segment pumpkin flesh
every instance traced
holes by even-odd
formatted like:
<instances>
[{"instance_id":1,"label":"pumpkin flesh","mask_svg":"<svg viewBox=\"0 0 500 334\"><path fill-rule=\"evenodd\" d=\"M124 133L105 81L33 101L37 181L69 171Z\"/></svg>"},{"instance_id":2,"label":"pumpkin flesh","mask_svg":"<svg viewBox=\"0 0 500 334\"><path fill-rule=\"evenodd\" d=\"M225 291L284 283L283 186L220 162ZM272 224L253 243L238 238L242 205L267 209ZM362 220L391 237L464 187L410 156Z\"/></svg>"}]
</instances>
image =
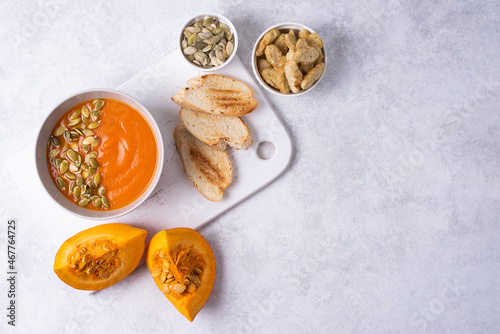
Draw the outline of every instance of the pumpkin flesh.
<instances>
[{"instance_id":1,"label":"pumpkin flesh","mask_svg":"<svg viewBox=\"0 0 500 334\"><path fill-rule=\"evenodd\" d=\"M54 271L63 282L76 289L83 290L101 290L118 282L130 274L138 265L144 251L147 232L141 229L135 228L125 224L105 224L82 231L64 242L56 254L54 266Z\"/></svg>"},{"instance_id":2,"label":"pumpkin flesh","mask_svg":"<svg viewBox=\"0 0 500 334\"><path fill-rule=\"evenodd\" d=\"M146 249L146 263L157 286L168 299L189 321L193 321L195 317L209 298L215 277L215 261L212 250L202 235L193 229L185 228L177 228L161 231L152 238Z\"/></svg>"}]
</instances>

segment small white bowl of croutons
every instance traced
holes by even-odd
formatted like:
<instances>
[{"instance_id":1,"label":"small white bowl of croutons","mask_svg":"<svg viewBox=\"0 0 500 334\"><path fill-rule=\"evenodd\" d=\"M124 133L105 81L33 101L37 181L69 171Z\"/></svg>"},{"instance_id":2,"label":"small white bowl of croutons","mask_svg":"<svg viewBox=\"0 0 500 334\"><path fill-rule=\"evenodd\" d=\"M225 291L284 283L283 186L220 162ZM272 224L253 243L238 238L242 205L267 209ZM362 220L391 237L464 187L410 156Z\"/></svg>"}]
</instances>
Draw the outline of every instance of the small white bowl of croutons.
<instances>
[{"instance_id":1,"label":"small white bowl of croutons","mask_svg":"<svg viewBox=\"0 0 500 334\"><path fill-rule=\"evenodd\" d=\"M268 91L278 95L294 96L307 93L317 86L324 74L326 67L326 54L322 39L315 31L304 25L297 23L285 22L270 27L260 35L254 46L252 54L252 65L254 74L261 85Z\"/></svg>"}]
</instances>

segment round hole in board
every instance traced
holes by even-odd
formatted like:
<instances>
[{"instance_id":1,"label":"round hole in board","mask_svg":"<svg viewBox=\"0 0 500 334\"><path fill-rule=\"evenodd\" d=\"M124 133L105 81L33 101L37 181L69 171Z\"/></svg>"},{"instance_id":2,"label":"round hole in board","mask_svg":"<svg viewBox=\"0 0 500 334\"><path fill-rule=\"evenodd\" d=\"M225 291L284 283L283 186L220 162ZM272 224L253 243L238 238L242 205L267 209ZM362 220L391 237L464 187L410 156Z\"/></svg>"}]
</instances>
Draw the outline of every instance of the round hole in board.
<instances>
[{"instance_id":1,"label":"round hole in board","mask_svg":"<svg viewBox=\"0 0 500 334\"><path fill-rule=\"evenodd\" d=\"M257 149L257 156L261 159L266 160L270 159L274 156L276 152L276 148L274 144L271 142L267 141L263 141L258 144Z\"/></svg>"}]
</instances>

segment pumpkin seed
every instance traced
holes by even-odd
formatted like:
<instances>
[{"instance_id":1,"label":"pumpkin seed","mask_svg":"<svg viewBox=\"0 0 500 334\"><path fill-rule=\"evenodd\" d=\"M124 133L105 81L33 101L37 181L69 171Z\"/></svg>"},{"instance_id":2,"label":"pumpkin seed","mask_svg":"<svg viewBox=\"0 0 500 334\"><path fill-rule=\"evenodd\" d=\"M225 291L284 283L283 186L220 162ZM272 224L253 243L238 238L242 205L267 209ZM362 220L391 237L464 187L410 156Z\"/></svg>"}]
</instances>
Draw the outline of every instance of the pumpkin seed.
<instances>
[{"instance_id":1,"label":"pumpkin seed","mask_svg":"<svg viewBox=\"0 0 500 334\"><path fill-rule=\"evenodd\" d=\"M87 117L83 117L82 115L82 122L84 125L88 125L89 123L89 118Z\"/></svg>"},{"instance_id":2,"label":"pumpkin seed","mask_svg":"<svg viewBox=\"0 0 500 334\"><path fill-rule=\"evenodd\" d=\"M81 132L83 131L77 128L73 129L80 135L78 136L84 136L83 132Z\"/></svg>"},{"instance_id":3,"label":"pumpkin seed","mask_svg":"<svg viewBox=\"0 0 500 334\"><path fill-rule=\"evenodd\" d=\"M91 118L94 122L95 121L99 118L100 114L99 110L93 110L91 113Z\"/></svg>"},{"instance_id":4,"label":"pumpkin seed","mask_svg":"<svg viewBox=\"0 0 500 334\"><path fill-rule=\"evenodd\" d=\"M70 188L69 186L70 192L74 192L73 191L76 186L76 183L72 181L70 183Z\"/></svg>"},{"instance_id":5,"label":"pumpkin seed","mask_svg":"<svg viewBox=\"0 0 500 334\"><path fill-rule=\"evenodd\" d=\"M83 170L88 172L89 167L87 163L83 163L81 166L81 167Z\"/></svg>"},{"instance_id":6,"label":"pumpkin seed","mask_svg":"<svg viewBox=\"0 0 500 334\"><path fill-rule=\"evenodd\" d=\"M82 171L80 169L77 165L76 165L72 164L69 166L69 170L73 173L77 174Z\"/></svg>"},{"instance_id":7,"label":"pumpkin seed","mask_svg":"<svg viewBox=\"0 0 500 334\"><path fill-rule=\"evenodd\" d=\"M57 157L59 155L60 151L59 149L54 149L50 151L49 154L49 158L52 158L50 159Z\"/></svg>"},{"instance_id":8,"label":"pumpkin seed","mask_svg":"<svg viewBox=\"0 0 500 334\"><path fill-rule=\"evenodd\" d=\"M226 46L226 51L229 57L231 56L234 50L234 46L232 42L228 42Z\"/></svg>"},{"instance_id":9,"label":"pumpkin seed","mask_svg":"<svg viewBox=\"0 0 500 334\"><path fill-rule=\"evenodd\" d=\"M91 147L90 145L83 145L83 149L84 153L88 153L90 151Z\"/></svg>"},{"instance_id":10,"label":"pumpkin seed","mask_svg":"<svg viewBox=\"0 0 500 334\"><path fill-rule=\"evenodd\" d=\"M80 198L81 194L81 188L79 186L75 186L75 188L73 190L73 194L76 198Z\"/></svg>"},{"instance_id":11,"label":"pumpkin seed","mask_svg":"<svg viewBox=\"0 0 500 334\"><path fill-rule=\"evenodd\" d=\"M193 54L198 51L197 50L197 49L191 46L189 47L188 47L183 50L184 54L189 55Z\"/></svg>"},{"instance_id":12,"label":"pumpkin seed","mask_svg":"<svg viewBox=\"0 0 500 334\"><path fill-rule=\"evenodd\" d=\"M60 177L57 177L56 180L56 182L60 189L65 190L66 184L64 180Z\"/></svg>"},{"instance_id":13,"label":"pumpkin seed","mask_svg":"<svg viewBox=\"0 0 500 334\"><path fill-rule=\"evenodd\" d=\"M96 208L101 208L103 204L101 199L99 198L98 198L94 200L93 203Z\"/></svg>"},{"instance_id":14,"label":"pumpkin seed","mask_svg":"<svg viewBox=\"0 0 500 334\"><path fill-rule=\"evenodd\" d=\"M108 198L106 196L102 195L101 197L102 203L105 208L110 208L110 204Z\"/></svg>"},{"instance_id":15,"label":"pumpkin seed","mask_svg":"<svg viewBox=\"0 0 500 334\"><path fill-rule=\"evenodd\" d=\"M85 106L82 106L81 113L85 118L88 118L90 114L90 113L89 109Z\"/></svg>"},{"instance_id":16,"label":"pumpkin seed","mask_svg":"<svg viewBox=\"0 0 500 334\"><path fill-rule=\"evenodd\" d=\"M51 139L52 144L57 147L60 147L61 143L61 142L58 137L56 137L52 136Z\"/></svg>"},{"instance_id":17,"label":"pumpkin seed","mask_svg":"<svg viewBox=\"0 0 500 334\"><path fill-rule=\"evenodd\" d=\"M94 101L94 110L97 111L101 109L104 104L104 101L101 99L99 99Z\"/></svg>"},{"instance_id":18,"label":"pumpkin seed","mask_svg":"<svg viewBox=\"0 0 500 334\"><path fill-rule=\"evenodd\" d=\"M92 180L87 180L87 181L86 183L88 188L92 191L94 187L94 184Z\"/></svg>"},{"instance_id":19,"label":"pumpkin seed","mask_svg":"<svg viewBox=\"0 0 500 334\"><path fill-rule=\"evenodd\" d=\"M214 21L214 17L208 17L203 21L203 25L206 26L208 26L212 24Z\"/></svg>"},{"instance_id":20,"label":"pumpkin seed","mask_svg":"<svg viewBox=\"0 0 500 334\"><path fill-rule=\"evenodd\" d=\"M82 109L78 109L74 111L69 115L69 118L70 120L74 120L80 116L81 110Z\"/></svg>"},{"instance_id":21,"label":"pumpkin seed","mask_svg":"<svg viewBox=\"0 0 500 334\"><path fill-rule=\"evenodd\" d=\"M72 162L76 162L78 159L77 154L71 149L70 149L66 151L66 155L70 161L71 160Z\"/></svg>"},{"instance_id":22,"label":"pumpkin seed","mask_svg":"<svg viewBox=\"0 0 500 334\"><path fill-rule=\"evenodd\" d=\"M188 45L188 41L185 39L183 39L181 43L181 48L183 49L187 47Z\"/></svg>"},{"instance_id":23,"label":"pumpkin seed","mask_svg":"<svg viewBox=\"0 0 500 334\"><path fill-rule=\"evenodd\" d=\"M100 184L101 180L101 174L98 172L97 171L93 178L95 186L98 186Z\"/></svg>"},{"instance_id":24,"label":"pumpkin seed","mask_svg":"<svg viewBox=\"0 0 500 334\"><path fill-rule=\"evenodd\" d=\"M98 127L100 125L101 121L94 121L96 122L92 122L88 124L88 128L93 130L94 129Z\"/></svg>"},{"instance_id":25,"label":"pumpkin seed","mask_svg":"<svg viewBox=\"0 0 500 334\"><path fill-rule=\"evenodd\" d=\"M82 186L83 182L84 181L82 176L80 175L79 174L76 178L76 182L75 180L77 186Z\"/></svg>"},{"instance_id":26,"label":"pumpkin seed","mask_svg":"<svg viewBox=\"0 0 500 334\"><path fill-rule=\"evenodd\" d=\"M216 35L218 36L214 36L206 40L205 42L209 44L215 44L219 42L221 38L220 35Z\"/></svg>"},{"instance_id":27,"label":"pumpkin seed","mask_svg":"<svg viewBox=\"0 0 500 334\"><path fill-rule=\"evenodd\" d=\"M89 199L85 198L84 198L80 200L78 204L79 204L79 206L83 207L87 206L90 201Z\"/></svg>"},{"instance_id":28,"label":"pumpkin seed","mask_svg":"<svg viewBox=\"0 0 500 334\"><path fill-rule=\"evenodd\" d=\"M94 151L94 152L89 153L86 157L86 161L87 161L91 158L95 158L93 159L97 158L97 152Z\"/></svg>"},{"instance_id":29,"label":"pumpkin seed","mask_svg":"<svg viewBox=\"0 0 500 334\"><path fill-rule=\"evenodd\" d=\"M83 129L82 131L84 136L86 137L93 136L94 134L94 132L90 129Z\"/></svg>"},{"instance_id":30,"label":"pumpkin seed","mask_svg":"<svg viewBox=\"0 0 500 334\"><path fill-rule=\"evenodd\" d=\"M179 294L183 293L186 288L186 286L180 283L176 283L176 284L169 285L169 290L178 294Z\"/></svg>"},{"instance_id":31,"label":"pumpkin seed","mask_svg":"<svg viewBox=\"0 0 500 334\"><path fill-rule=\"evenodd\" d=\"M96 148L99 144L99 139L96 137L94 137L91 142L92 147Z\"/></svg>"},{"instance_id":32,"label":"pumpkin seed","mask_svg":"<svg viewBox=\"0 0 500 334\"><path fill-rule=\"evenodd\" d=\"M88 171L89 175L93 176L96 172L96 169L93 167L89 167Z\"/></svg>"},{"instance_id":33,"label":"pumpkin seed","mask_svg":"<svg viewBox=\"0 0 500 334\"><path fill-rule=\"evenodd\" d=\"M91 158L90 157L89 162L92 167L97 169L99 166L99 165L96 159L95 158Z\"/></svg>"},{"instance_id":34,"label":"pumpkin seed","mask_svg":"<svg viewBox=\"0 0 500 334\"><path fill-rule=\"evenodd\" d=\"M54 136L59 136L63 134L65 129L67 129L63 126L59 126L54 133L56 135Z\"/></svg>"},{"instance_id":35,"label":"pumpkin seed","mask_svg":"<svg viewBox=\"0 0 500 334\"><path fill-rule=\"evenodd\" d=\"M80 118L75 118L77 119L73 119L69 122L69 126L74 126L78 124L81 120Z\"/></svg>"},{"instance_id":36,"label":"pumpkin seed","mask_svg":"<svg viewBox=\"0 0 500 334\"><path fill-rule=\"evenodd\" d=\"M200 29L201 27L187 27L184 29L190 32L190 33L195 34L201 31L201 29Z\"/></svg>"},{"instance_id":37,"label":"pumpkin seed","mask_svg":"<svg viewBox=\"0 0 500 334\"><path fill-rule=\"evenodd\" d=\"M216 28L212 30L212 34L215 35L219 35L222 31L222 29L220 28Z\"/></svg>"},{"instance_id":38,"label":"pumpkin seed","mask_svg":"<svg viewBox=\"0 0 500 334\"><path fill-rule=\"evenodd\" d=\"M59 171L62 175L63 174L67 171L69 164L70 163L66 160L63 160L60 165L59 167Z\"/></svg>"},{"instance_id":39,"label":"pumpkin seed","mask_svg":"<svg viewBox=\"0 0 500 334\"><path fill-rule=\"evenodd\" d=\"M87 137L84 140L83 138L82 145L90 145L92 141L93 137L89 137L91 136Z\"/></svg>"},{"instance_id":40,"label":"pumpkin seed","mask_svg":"<svg viewBox=\"0 0 500 334\"><path fill-rule=\"evenodd\" d=\"M215 36L210 32L206 33L199 33L198 36L199 37L203 40L212 38L213 37ZM212 44L214 43L210 43L208 44Z\"/></svg>"},{"instance_id":41,"label":"pumpkin seed","mask_svg":"<svg viewBox=\"0 0 500 334\"><path fill-rule=\"evenodd\" d=\"M96 195L91 195L93 196L90 196L91 201L93 201L99 198L100 198L100 197Z\"/></svg>"},{"instance_id":42,"label":"pumpkin seed","mask_svg":"<svg viewBox=\"0 0 500 334\"><path fill-rule=\"evenodd\" d=\"M187 40L187 46L183 48L183 50L189 45L193 45L195 43L198 36L197 34L192 34Z\"/></svg>"},{"instance_id":43,"label":"pumpkin seed","mask_svg":"<svg viewBox=\"0 0 500 334\"><path fill-rule=\"evenodd\" d=\"M60 159L55 159L55 163L56 167L60 168L58 167L61 165L62 161L61 159Z\"/></svg>"},{"instance_id":44,"label":"pumpkin seed","mask_svg":"<svg viewBox=\"0 0 500 334\"><path fill-rule=\"evenodd\" d=\"M65 172L67 173L64 173L64 177L70 180L75 180L76 178L76 177L73 173L69 172Z\"/></svg>"},{"instance_id":45,"label":"pumpkin seed","mask_svg":"<svg viewBox=\"0 0 500 334\"><path fill-rule=\"evenodd\" d=\"M106 189L105 187L101 186L98 190L98 194L102 196L105 193Z\"/></svg>"}]
</instances>

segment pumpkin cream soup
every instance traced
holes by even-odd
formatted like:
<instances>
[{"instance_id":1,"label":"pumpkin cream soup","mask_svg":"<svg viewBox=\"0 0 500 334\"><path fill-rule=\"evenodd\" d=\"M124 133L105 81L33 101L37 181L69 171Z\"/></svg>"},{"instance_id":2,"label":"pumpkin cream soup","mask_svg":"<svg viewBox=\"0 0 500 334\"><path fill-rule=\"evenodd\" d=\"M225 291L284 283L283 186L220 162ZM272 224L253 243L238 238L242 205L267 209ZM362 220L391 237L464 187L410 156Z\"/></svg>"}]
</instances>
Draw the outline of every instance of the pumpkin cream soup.
<instances>
[{"instance_id":1,"label":"pumpkin cream soup","mask_svg":"<svg viewBox=\"0 0 500 334\"><path fill-rule=\"evenodd\" d=\"M149 123L138 111L125 103L112 99L98 99L84 102L71 109L57 122L48 141L47 160L50 173L55 184L64 196L74 203L91 210L110 210L122 208L139 198L153 179L158 163L158 156L156 139Z\"/></svg>"}]
</instances>

